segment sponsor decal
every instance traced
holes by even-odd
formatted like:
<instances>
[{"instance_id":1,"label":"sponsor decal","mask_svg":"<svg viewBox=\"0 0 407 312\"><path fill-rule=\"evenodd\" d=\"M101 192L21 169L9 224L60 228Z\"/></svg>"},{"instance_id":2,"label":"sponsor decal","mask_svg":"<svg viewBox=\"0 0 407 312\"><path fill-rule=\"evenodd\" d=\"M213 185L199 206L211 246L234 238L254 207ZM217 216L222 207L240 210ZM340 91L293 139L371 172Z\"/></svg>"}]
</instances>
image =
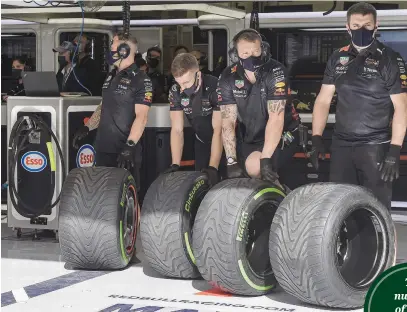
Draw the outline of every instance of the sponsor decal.
<instances>
[{"instance_id":1,"label":"sponsor decal","mask_svg":"<svg viewBox=\"0 0 407 312\"><path fill-rule=\"evenodd\" d=\"M235 65L235 66L231 68L231 73L235 73L237 70L237 65Z\"/></svg>"},{"instance_id":2,"label":"sponsor decal","mask_svg":"<svg viewBox=\"0 0 407 312\"><path fill-rule=\"evenodd\" d=\"M285 84L284 82L279 82L275 84L275 87L278 88L282 88L286 85Z\"/></svg>"},{"instance_id":3,"label":"sponsor decal","mask_svg":"<svg viewBox=\"0 0 407 312\"><path fill-rule=\"evenodd\" d=\"M29 151L24 154L21 159L21 164L24 169L29 172L40 172L44 170L47 165L47 159L43 153L36 151Z\"/></svg>"},{"instance_id":4,"label":"sponsor decal","mask_svg":"<svg viewBox=\"0 0 407 312\"><path fill-rule=\"evenodd\" d=\"M348 63L349 59L349 57L340 57L340 64L344 65Z\"/></svg>"},{"instance_id":5,"label":"sponsor decal","mask_svg":"<svg viewBox=\"0 0 407 312\"><path fill-rule=\"evenodd\" d=\"M197 191L201 186L205 184L204 180L199 180L194 186L191 192L189 193L188 198L185 204L185 209L188 213L190 210L190 206Z\"/></svg>"},{"instance_id":6,"label":"sponsor decal","mask_svg":"<svg viewBox=\"0 0 407 312\"><path fill-rule=\"evenodd\" d=\"M185 107L189 105L189 98L182 98L181 101L181 105Z\"/></svg>"},{"instance_id":7,"label":"sponsor decal","mask_svg":"<svg viewBox=\"0 0 407 312\"><path fill-rule=\"evenodd\" d=\"M284 77L284 71L283 70L279 70L275 72L273 72L274 77L275 76L280 76Z\"/></svg>"},{"instance_id":8,"label":"sponsor decal","mask_svg":"<svg viewBox=\"0 0 407 312\"><path fill-rule=\"evenodd\" d=\"M249 220L250 222L249 216L247 212L242 212L242 213L239 224L236 240L238 241L242 241L243 237L247 227Z\"/></svg>"},{"instance_id":9,"label":"sponsor decal","mask_svg":"<svg viewBox=\"0 0 407 312\"><path fill-rule=\"evenodd\" d=\"M171 87L171 91L176 92L177 92L177 85L175 84Z\"/></svg>"},{"instance_id":10,"label":"sponsor decal","mask_svg":"<svg viewBox=\"0 0 407 312\"><path fill-rule=\"evenodd\" d=\"M295 312L299 311L294 306L286 305L272 306L254 305L237 303L225 302L220 302L219 300L213 301L190 300L178 299L174 299L159 297L128 296L124 295L109 295L108 298L128 300L147 301L161 302L170 303L174 303L190 304L202 306L241 308L247 309L249 311L257 310L260 311L291 312ZM100 312L126 312L131 311L131 307L136 308L132 311L150 312L160 311L160 308L169 311L164 307L156 307L159 309L151 310L147 310L152 307L151 305L143 306L139 308L131 304L127 303L119 303L99 311ZM173 312L182 312L186 311L191 312L195 310L184 310L179 307L177 311L176 307ZM197 310L197 312L201 312L203 310Z\"/></svg>"},{"instance_id":11,"label":"sponsor decal","mask_svg":"<svg viewBox=\"0 0 407 312\"><path fill-rule=\"evenodd\" d=\"M76 164L78 168L91 167L95 166L95 151L92 145L88 144L85 144L79 148L76 158Z\"/></svg>"},{"instance_id":12,"label":"sponsor decal","mask_svg":"<svg viewBox=\"0 0 407 312\"><path fill-rule=\"evenodd\" d=\"M370 59L372 58L367 58L365 62L366 65L374 65L376 68L379 64L379 61L378 60Z\"/></svg>"},{"instance_id":13,"label":"sponsor decal","mask_svg":"<svg viewBox=\"0 0 407 312\"><path fill-rule=\"evenodd\" d=\"M347 46L340 48L339 52L345 51L345 52L349 51L350 45L347 45Z\"/></svg>"},{"instance_id":14,"label":"sponsor decal","mask_svg":"<svg viewBox=\"0 0 407 312\"><path fill-rule=\"evenodd\" d=\"M281 69L281 67L275 67L277 68L273 68L273 73L277 71L280 71Z\"/></svg>"},{"instance_id":15,"label":"sponsor decal","mask_svg":"<svg viewBox=\"0 0 407 312\"><path fill-rule=\"evenodd\" d=\"M126 84L129 85L131 81L131 80L126 78L122 78L120 81L120 83Z\"/></svg>"},{"instance_id":16,"label":"sponsor decal","mask_svg":"<svg viewBox=\"0 0 407 312\"><path fill-rule=\"evenodd\" d=\"M152 102L152 93L150 92L146 92L145 94L144 101L150 103Z\"/></svg>"},{"instance_id":17,"label":"sponsor decal","mask_svg":"<svg viewBox=\"0 0 407 312\"><path fill-rule=\"evenodd\" d=\"M407 79L407 75L404 75L404 74L400 76L401 80L406 80Z\"/></svg>"},{"instance_id":18,"label":"sponsor decal","mask_svg":"<svg viewBox=\"0 0 407 312\"><path fill-rule=\"evenodd\" d=\"M235 86L240 89L241 88L244 86L244 80L235 80Z\"/></svg>"},{"instance_id":19,"label":"sponsor decal","mask_svg":"<svg viewBox=\"0 0 407 312\"><path fill-rule=\"evenodd\" d=\"M377 69L373 69L366 67L364 67L364 71L370 73L377 73L378 72Z\"/></svg>"}]
</instances>

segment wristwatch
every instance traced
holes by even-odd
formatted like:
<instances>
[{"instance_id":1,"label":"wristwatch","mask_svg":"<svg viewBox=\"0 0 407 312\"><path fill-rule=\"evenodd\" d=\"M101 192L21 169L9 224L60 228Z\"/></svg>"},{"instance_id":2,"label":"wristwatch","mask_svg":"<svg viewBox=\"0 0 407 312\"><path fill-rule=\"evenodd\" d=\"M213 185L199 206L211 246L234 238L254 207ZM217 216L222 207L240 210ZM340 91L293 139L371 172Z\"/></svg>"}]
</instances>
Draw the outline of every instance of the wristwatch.
<instances>
[{"instance_id":1,"label":"wristwatch","mask_svg":"<svg viewBox=\"0 0 407 312\"><path fill-rule=\"evenodd\" d=\"M227 165L232 165L236 163L237 163L235 159L232 157L227 157Z\"/></svg>"},{"instance_id":2,"label":"wristwatch","mask_svg":"<svg viewBox=\"0 0 407 312\"><path fill-rule=\"evenodd\" d=\"M136 145L136 143L132 140L127 140L126 145L127 143L127 145L132 147Z\"/></svg>"}]
</instances>

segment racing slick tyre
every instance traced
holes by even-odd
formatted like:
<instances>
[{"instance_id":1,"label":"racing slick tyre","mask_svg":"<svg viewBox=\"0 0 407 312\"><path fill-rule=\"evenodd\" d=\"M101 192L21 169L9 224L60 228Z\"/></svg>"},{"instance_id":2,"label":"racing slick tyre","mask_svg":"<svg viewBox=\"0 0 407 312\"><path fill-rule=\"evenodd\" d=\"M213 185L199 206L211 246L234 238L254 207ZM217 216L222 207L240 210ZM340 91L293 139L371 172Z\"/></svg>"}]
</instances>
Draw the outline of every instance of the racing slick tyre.
<instances>
[{"instance_id":1,"label":"racing slick tyre","mask_svg":"<svg viewBox=\"0 0 407 312\"><path fill-rule=\"evenodd\" d=\"M285 291L305 302L322 306L338 308L358 308L363 306L366 293L376 277L388 268L395 264L396 251L395 228L389 210L375 198L371 192L361 186L330 183L317 183L300 187L291 192L280 205L274 217L270 231L269 250L271 263L276 279Z\"/></svg>"},{"instance_id":2,"label":"racing slick tyre","mask_svg":"<svg viewBox=\"0 0 407 312\"><path fill-rule=\"evenodd\" d=\"M90 167L88 168L77 168L70 171L62 188L59 209L59 240L63 261L73 268L82 269L112 270L125 268L129 263L135 251L135 245L140 213L135 182L133 177L127 169L100 167Z\"/></svg>"},{"instance_id":3,"label":"racing slick tyre","mask_svg":"<svg viewBox=\"0 0 407 312\"><path fill-rule=\"evenodd\" d=\"M141 239L144 252L145 258L153 269L164 276L169 277L187 279L193 279L199 277L200 275L195 265L195 260L192 250L192 227L200 204L209 189L209 180L205 173L190 171L180 171L161 175L152 183L147 192L143 202L140 230Z\"/></svg>"},{"instance_id":4,"label":"racing slick tyre","mask_svg":"<svg viewBox=\"0 0 407 312\"><path fill-rule=\"evenodd\" d=\"M284 192L271 183L255 179L243 178L225 180L214 186L205 197L201 204L196 217L193 232L193 250L198 268L203 278L213 286L223 291L240 295L253 296L266 294L277 285L270 263L268 248L269 233L272 220L278 206L285 196Z\"/></svg>"}]
</instances>

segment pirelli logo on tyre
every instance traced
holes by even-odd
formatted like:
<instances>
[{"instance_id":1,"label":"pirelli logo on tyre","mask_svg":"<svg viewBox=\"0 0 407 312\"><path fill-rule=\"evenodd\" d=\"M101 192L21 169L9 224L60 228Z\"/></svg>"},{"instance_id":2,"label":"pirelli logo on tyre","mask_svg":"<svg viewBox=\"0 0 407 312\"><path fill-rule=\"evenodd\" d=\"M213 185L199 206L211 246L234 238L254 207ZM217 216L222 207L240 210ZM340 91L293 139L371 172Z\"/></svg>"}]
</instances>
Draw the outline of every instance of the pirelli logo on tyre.
<instances>
[{"instance_id":1,"label":"pirelli logo on tyre","mask_svg":"<svg viewBox=\"0 0 407 312\"><path fill-rule=\"evenodd\" d=\"M199 180L194 186L188 196L188 198L185 204L185 211L189 212L190 211L190 207L196 193L199 188L203 185L204 185L205 181L203 180Z\"/></svg>"}]
</instances>

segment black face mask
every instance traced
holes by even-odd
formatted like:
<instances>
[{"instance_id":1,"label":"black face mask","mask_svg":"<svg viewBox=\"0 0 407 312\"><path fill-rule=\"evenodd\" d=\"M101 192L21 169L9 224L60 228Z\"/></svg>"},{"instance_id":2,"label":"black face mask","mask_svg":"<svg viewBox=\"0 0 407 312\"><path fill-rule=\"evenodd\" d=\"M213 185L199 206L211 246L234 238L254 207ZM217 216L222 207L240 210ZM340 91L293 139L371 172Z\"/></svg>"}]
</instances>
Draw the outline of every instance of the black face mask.
<instances>
[{"instance_id":1,"label":"black face mask","mask_svg":"<svg viewBox=\"0 0 407 312\"><path fill-rule=\"evenodd\" d=\"M159 62L159 59L155 58L149 58L148 60L148 64L150 68L156 68L159 64L160 60Z\"/></svg>"},{"instance_id":2,"label":"black face mask","mask_svg":"<svg viewBox=\"0 0 407 312\"><path fill-rule=\"evenodd\" d=\"M352 42L357 46L360 47L364 47L368 46L373 42L374 38L373 36L375 29L371 30L370 30L363 27L358 29L351 30L350 29Z\"/></svg>"},{"instance_id":3,"label":"black face mask","mask_svg":"<svg viewBox=\"0 0 407 312\"><path fill-rule=\"evenodd\" d=\"M196 92L197 86L197 74L196 72L194 82L192 86L189 88L183 90L183 94L184 93L189 97Z\"/></svg>"},{"instance_id":4,"label":"black face mask","mask_svg":"<svg viewBox=\"0 0 407 312\"><path fill-rule=\"evenodd\" d=\"M15 79L19 79L21 78L22 70L23 69L20 69L12 68L12 78Z\"/></svg>"},{"instance_id":5,"label":"black face mask","mask_svg":"<svg viewBox=\"0 0 407 312\"><path fill-rule=\"evenodd\" d=\"M264 62L261 56L257 57L253 56L248 57L250 58L245 59L239 58L240 62L244 69L249 71L254 72L260 67L264 64Z\"/></svg>"},{"instance_id":6,"label":"black face mask","mask_svg":"<svg viewBox=\"0 0 407 312\"><path fill-rule=\"evenodd\" d=\"M65 67L68 63L65 58L65 56L58 56L58 64L59 62L60 66Z\"/></svg>"}]
</instances>

